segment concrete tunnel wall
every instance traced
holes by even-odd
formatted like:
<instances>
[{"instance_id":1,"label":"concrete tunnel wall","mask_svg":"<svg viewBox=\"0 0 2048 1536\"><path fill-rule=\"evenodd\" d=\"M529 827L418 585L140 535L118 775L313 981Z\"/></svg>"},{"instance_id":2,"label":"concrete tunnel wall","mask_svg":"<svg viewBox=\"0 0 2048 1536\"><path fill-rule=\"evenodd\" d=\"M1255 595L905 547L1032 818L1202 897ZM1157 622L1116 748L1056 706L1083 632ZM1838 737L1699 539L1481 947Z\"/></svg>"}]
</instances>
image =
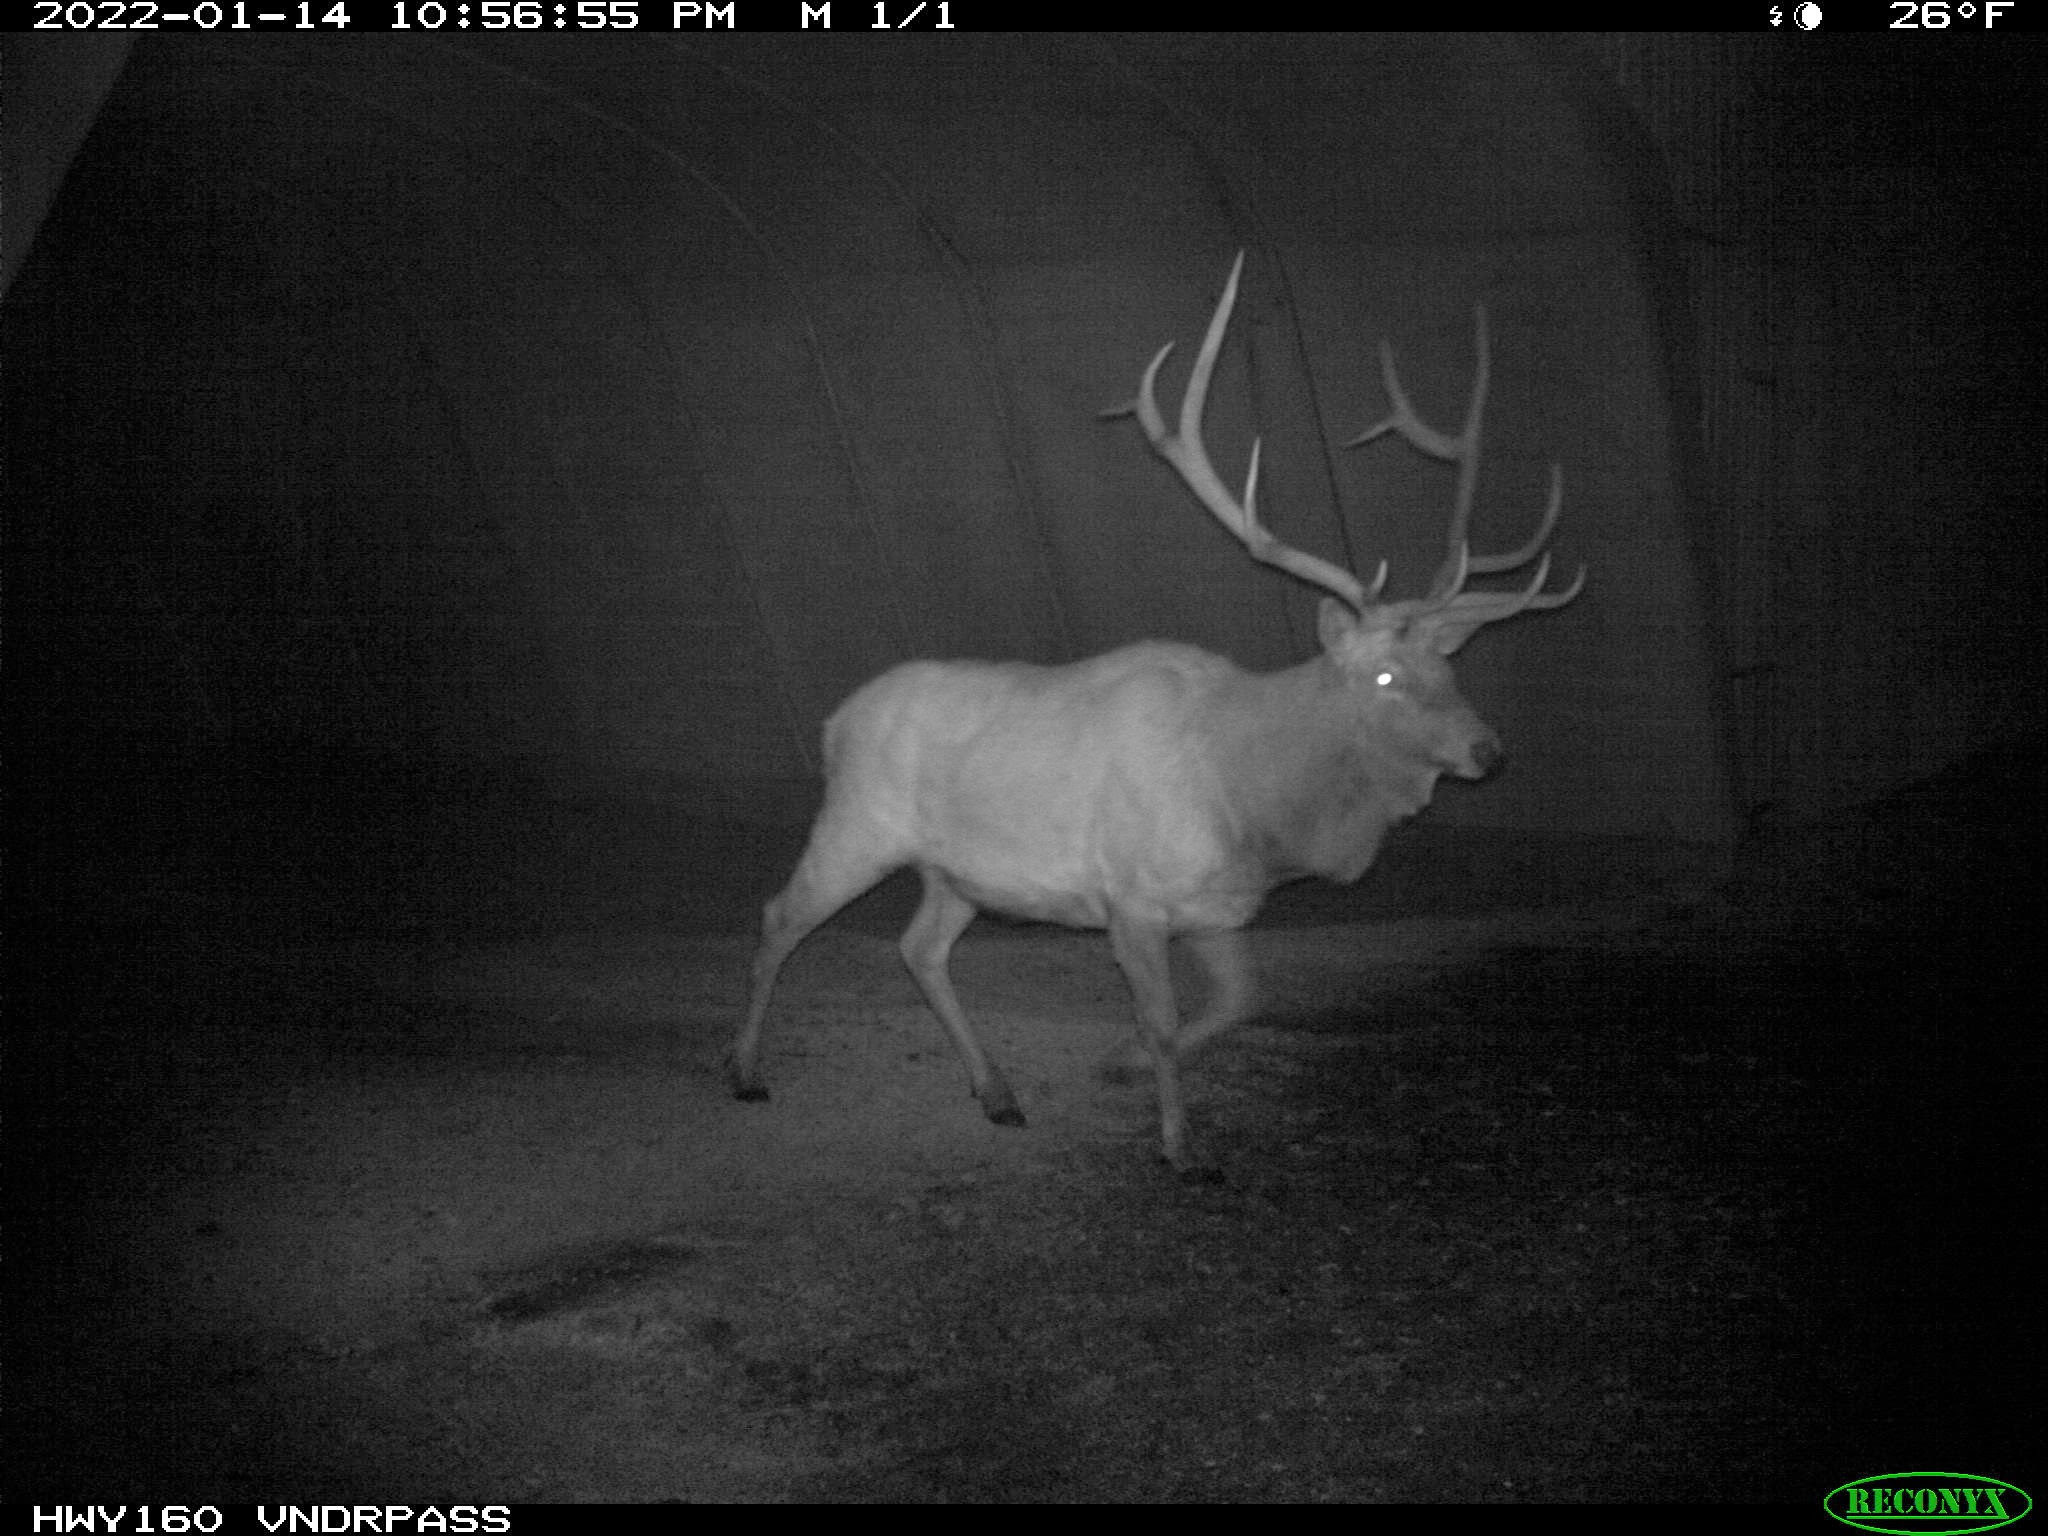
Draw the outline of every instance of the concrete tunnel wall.
<instances>
[{"instance_id":1,"label":"concrete tunnel wall","mask_svg":"<svg viewBox=\"0 0 2048 1536\"><path fill-rule=\"evenodd\" d=\"M813 804L818 724L865 677L913 655L1070 659L1142 637L1182 639L1268 669L1312 653L1315 593L1248 560L1121 422L1099 422L1166 339L1181 343L1161 387L1173 400L1234 251L1248 250L1245 286L1212 395L1207 441L1228 476L1263 435L1262 513L1283 539L1366 572L1388 557L1393 596L1417 593L1440 557L1451 475L1397 445L1336 446L1384 411L1375 342L1389 338L1420 410L1454 424L1471 378L1473 303L1492 315L1494 376L1474 544L1518 543L1540 510L1552 459L1566 468L1558 568L1593 572L1577 604L1488 630L1459 656L1463 688L1510 746L1511 773L1439 799L1434 822L1714 843L1732 828L1706 626L1674 466L1661 319L1641 272L1643 238L1541 44L1501 38L1037 36L952 39L681 39L151 38L137 47L105 103L9 299L11 372L36 442L34 530L87 637L68 663L98 679L72 726L219 750L263 733L427 755L453 775L509 776L558 796L651 800L789 818Z\"/></svg>"}]
</instances>

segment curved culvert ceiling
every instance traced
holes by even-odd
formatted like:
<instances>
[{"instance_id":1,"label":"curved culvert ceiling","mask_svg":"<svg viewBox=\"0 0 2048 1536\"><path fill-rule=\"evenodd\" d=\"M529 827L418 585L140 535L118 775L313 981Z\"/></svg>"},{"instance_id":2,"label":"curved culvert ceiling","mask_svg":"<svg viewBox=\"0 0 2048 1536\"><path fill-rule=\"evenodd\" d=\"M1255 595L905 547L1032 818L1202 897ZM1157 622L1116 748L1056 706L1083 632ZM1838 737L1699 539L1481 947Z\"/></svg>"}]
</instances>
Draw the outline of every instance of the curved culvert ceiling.
<instances>
[{"instance_id":1,"label":"curved culvert ceiling","mask_svg":"<svg viewBox=\"0 0 2048 1536\"><path fill-rule=\"evenodd\" d=\"M154 38L137 45L101 109L10 298L13 364L38 441L36 503L75 600L101 616L71 663L112 675L96 696L137 735L266 732L401 742L444 763L531 776L557 793L801 806L811 791L819 721L867 675L910 655L1070 658L1145 636L1189 640L1265 668L1311 653L1315 594L1248 561L1106 407L1126 397L1161 342L1182 343L1164 385L1173 398L1234 251L1249 251L1244 292L1212 396L1208 441L1228 475L1263 436L1262 511L1286 540L1366 571L1387 556L1396 595L1418 591L1439 557L1451 477L1395 445L1338 446L1384 409L1375 342L1386 336L1424 414L1454 423L1471 374L1473 304L1492 314L1494 377L1475 543L1516 543L1538 515L1553 458L1568 477L1558 559L1594 576L1573 608L1491 630L1459 658L1465 689L1511 744L1517 771L1439 813L1479 824L1720 838L1729 819L1707 644L1674 467L1663 327L1641 269L1647 237L1572 108L1556 46L1495 37L966 35L913 39Z\"/></svg>"}]
</instances>

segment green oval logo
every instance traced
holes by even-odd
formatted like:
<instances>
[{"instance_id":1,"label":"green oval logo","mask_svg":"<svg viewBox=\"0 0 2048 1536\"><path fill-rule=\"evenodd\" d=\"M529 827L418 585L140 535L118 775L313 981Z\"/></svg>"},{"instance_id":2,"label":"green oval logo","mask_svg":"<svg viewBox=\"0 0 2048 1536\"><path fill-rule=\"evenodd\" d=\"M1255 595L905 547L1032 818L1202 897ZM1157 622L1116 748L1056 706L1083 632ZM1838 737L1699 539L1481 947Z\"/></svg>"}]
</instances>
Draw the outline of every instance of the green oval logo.
<instances>
[{"instance_id":1,"label":"green oval logo","mask_svg":"<svg viewBox=\"0 0 2048 1536\"><path fill-rule=\"evenodd\" d=\"M1998 1479L1954 1472L1916 1471L1874 1475L1841 1485L1824 1496L1824 1508L1834 1519L1862 1530L1908 1536L1936 1533L1940 1536L1958 1536L1997 1529L2019 1519L2031 1510L2033 1500L2023 1489Z\"/></svg>"}]
</instances>

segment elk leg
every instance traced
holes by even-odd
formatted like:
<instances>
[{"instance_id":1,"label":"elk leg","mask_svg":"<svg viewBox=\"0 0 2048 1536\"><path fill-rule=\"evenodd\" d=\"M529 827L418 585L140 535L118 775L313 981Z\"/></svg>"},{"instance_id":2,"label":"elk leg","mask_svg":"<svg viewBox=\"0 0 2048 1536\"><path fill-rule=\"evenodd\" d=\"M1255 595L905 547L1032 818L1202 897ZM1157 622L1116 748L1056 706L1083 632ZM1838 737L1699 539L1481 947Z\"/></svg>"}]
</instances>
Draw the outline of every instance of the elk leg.
<instances>
[{"instance_id":1,"label":"elk leg","mask_svg":"<svg viewBox=\"0 0 2048 1536\"><path fill-rule=\"evenodd\" d=\"M765 1100L768 1095L759 1075L759 1054L764 1021L778 973L789 955L816 927L879 880L892 866L884 856L858 851L852 839L839 835L822 819L788 885L763 907L762 938L754 958L749 1003L744 1021L725 1054L726 1075L734 1095L741 1100Z\"/></svg>"},{"instance_id":2,"label":"elk leg","mask_svg":"<svg viewBox=\"0 0 2048 1536\"><path fill-rule=\"evenodd\" d=\"M1248 944L1241 930L1225 929L1180 935L1207 974L1212 990L1199 1016L1174 1035L1173 1052L1177 1062L1185 1062L1194 1051L1250 1015L1255 1007L1255 986ZM1097 1070L1105 1081L1122 1084L1131 1082L1151 1065L1151 1054L1143 1042L1130 1042L1107 1055Z\"/></svg>"},{"instance_id":3,"label":"elk leg","mask_svg":"<svg viewBox=\"0 0 2048 1536\"><path fill-rule=\"evenodd\" d=\"M1183 939L1211 980L1212 991L1200 1015L1174 1037L1175 1060L1184 1061L1207 1042L1248 1017L1254 1011L1256 990L1248 943L1241 929L1225 929L1185 934Z\"/></svg>"},{"instance_id":4,"label":"elk leg","mask_svg":"<svg viewBox=\"0 0 2048 1536\"><path fill-rule=\"evenodd\" d=\"M1179 1018L1169 969L1168 930L1162 925L1135 920L1113 911L1108 925L1112 949L1131 989L1143 1040L1151 1054L1158 1089L1163 1150L1168 1161L1185 1176L1214 1177L1196 1153L1189 1134L1178 1079L1174 1038Z\"/></svg>"},{"instance_id":5,"label":"elk leg","mask_svg":"<svg viewBox=\"0 0 2048 1536\"><path fill-rule=\"evenodd\" d=\"M967 1067L973 1093L991 1123L1020 1127L1027 1124L1006 1081L982 1049L952 987L946 963L954 943L978 911L938 870L920 865L924 886L923 902L899 941L902 957L935 1015L942 1023Z\"/></svg>"}]
</instances>

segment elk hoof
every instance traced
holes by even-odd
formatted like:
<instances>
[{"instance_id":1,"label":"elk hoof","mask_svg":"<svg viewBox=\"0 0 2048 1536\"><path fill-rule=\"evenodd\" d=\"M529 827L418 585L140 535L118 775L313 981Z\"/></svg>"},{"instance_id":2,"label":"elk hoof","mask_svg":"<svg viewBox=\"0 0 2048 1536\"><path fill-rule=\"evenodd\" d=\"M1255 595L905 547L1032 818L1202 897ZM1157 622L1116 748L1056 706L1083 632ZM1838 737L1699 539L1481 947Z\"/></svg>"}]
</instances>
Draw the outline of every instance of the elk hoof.
<instances>
[{"instance_id":1,"label":"elk hoof","mask_svg":"<svg viewBox=\"0 0 2048 1536\"><path fill-rule=\"evenodd\" d=\"M1025 1116L1013 1101L983 1106L987 1119L994 1124L1007 1127L1024 1128L1028 1123Z\"/></svg>"},{"instance_id":2,"label":"elk hoof","mask_svg":"<svg viewBox=\"0 0 2048 1536\"><path fill-rule=\"evenodd\" d=\"M1220 1169L1209 1162L1195 1146L1184 1140L1175 1145L1162 1148L1164 1158L1185 1184L1220 1184L1224 1182L1224 1176Z\"/></svg>"},{"instance_id":3,"label":"elk hoof","mask_svg":"<svg viewBox=\"0 0 2048 1536\"><path fill-rule=\"evenodd\" d=\"M1111 1051L1099 1061L1096 1070L1097 1079L1107 1085L1115 1087L1130 1087L1154 1071L1154 1065L1150 1056L1141 1046L1126 1046Z\"/></svg>"},{"instance_id":4,"label":"elk hoof","mask_svg":"<svg viewBox=\"0 0 2048 1536\"><path fill-rule=\"evenodd\" d=\"M986 1094L979 1097L986 1117L990 1122L1001 1126L1022 1128L1027 1125L1026 1118L1018 1106L1011 1091L1006 1084L999 1083Z\"/></svg>"},{"instance_id":5,"label":"elk hoof","mask_svg":"<svg viewBox=\"0 0 2048 1536\"><path fill-rule=\"evenodd\" d=\"M728 1054L723 1060L722 1065L727 1082L734 1098L749 1102L766 1101L769 1097L768 1092L761 1082L756 1071Z\"/></svg>"}]
</instances>

